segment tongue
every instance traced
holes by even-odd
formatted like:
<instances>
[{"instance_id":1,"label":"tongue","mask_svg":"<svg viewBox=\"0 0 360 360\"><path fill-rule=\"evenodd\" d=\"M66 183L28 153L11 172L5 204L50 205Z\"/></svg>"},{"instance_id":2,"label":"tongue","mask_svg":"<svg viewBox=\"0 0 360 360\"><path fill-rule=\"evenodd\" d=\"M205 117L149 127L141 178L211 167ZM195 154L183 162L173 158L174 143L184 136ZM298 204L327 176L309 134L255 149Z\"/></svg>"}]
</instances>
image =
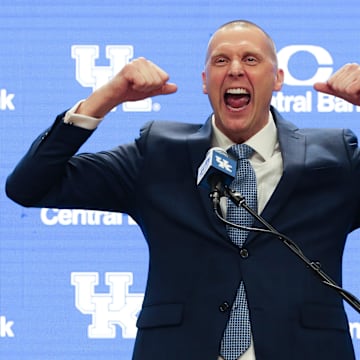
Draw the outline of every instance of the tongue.
<instances>
[{"instance_id":1,"label":"tongue","mask_svg":"<svg viewBox=\"0 0 360 360\"><path fill-rule=\"evenodd\" d=\"M248 95L235 95L227 94L225 98L226 104L233 108L240 108L246 106L249 102L250 99Z\"/></svg>"}]
</instances>

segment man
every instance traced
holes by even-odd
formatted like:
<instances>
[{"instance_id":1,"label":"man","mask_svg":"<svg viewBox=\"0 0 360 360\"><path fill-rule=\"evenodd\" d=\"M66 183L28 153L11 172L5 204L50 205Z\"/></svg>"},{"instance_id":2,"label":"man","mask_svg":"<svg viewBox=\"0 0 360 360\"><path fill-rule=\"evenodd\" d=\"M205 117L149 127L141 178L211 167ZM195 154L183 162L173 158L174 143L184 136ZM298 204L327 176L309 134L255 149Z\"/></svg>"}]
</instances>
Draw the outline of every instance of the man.
<instances>
[{"instance_id":1,"label":"man","mask_svg":"<svg viewBox=\"0 0 360 360\"><path fill-rule=\"evenodd\" d=\"M209 148L216 146L226 149L233 144L246 142L255 152L249 160L256 173L258 212L280 232L292 238L311 259L320 261L332 278L341 284L341 260L347 234L360 225L360 157L355 136L348 130L300 129L284 120L270 105L272 93L281 89L284 74L277 66L276 52L272 39L261 29L248 21L234 21L219 28L209 42L203 79L203 90L209 97L214 112L204 125L163 122L151 122L142 129L140 137L133 143L95 154L74 155L109 111L122 102L145 99L150 96L172 94L177 89L163 70L144 58L136 59L124 67L111 81L67 112L58 116L54 124L35 141L8 179L6 191L9 197L23 206L102 209L128 213L137 221L149 245L150 258L149 271L143 307L137 323L138 331L133 358L137 360L216 360L222 353L221 346L227 324L236 309L232 308L240 283L244 283L250 317L252 341L249 347L239 359L273 360L355 359L341 297L332 289L328 288L274 236L250 232L241 250L229 238L225 227L212 212L207 189L196 186L196 173ZM317 90L341 97L360 106L360 66L349 63L325 83L314 84Z\"/></svg>"}]
</instances>

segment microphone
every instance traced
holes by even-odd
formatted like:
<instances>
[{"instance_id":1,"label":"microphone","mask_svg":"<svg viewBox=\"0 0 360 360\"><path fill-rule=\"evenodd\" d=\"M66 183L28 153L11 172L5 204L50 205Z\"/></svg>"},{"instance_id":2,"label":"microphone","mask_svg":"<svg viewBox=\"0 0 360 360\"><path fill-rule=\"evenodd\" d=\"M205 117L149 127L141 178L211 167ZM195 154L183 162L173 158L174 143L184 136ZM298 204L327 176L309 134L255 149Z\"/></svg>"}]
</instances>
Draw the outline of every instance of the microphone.
<instances>
[{"instance_id":1,"label":"microphone","mask_svg":"<svg viewBox=\"0 0 360 360\"><path fill-rule=\"evenodd\" d=\"M235 160L229 157L226 151L219 147L213 147L208 151L204 160L198 169L197 180L197 185L210 189L210 196L213 200L214 207L218 206L224 187L229 185L235 177L237 164Z\"/></svg>"}]
</instances>

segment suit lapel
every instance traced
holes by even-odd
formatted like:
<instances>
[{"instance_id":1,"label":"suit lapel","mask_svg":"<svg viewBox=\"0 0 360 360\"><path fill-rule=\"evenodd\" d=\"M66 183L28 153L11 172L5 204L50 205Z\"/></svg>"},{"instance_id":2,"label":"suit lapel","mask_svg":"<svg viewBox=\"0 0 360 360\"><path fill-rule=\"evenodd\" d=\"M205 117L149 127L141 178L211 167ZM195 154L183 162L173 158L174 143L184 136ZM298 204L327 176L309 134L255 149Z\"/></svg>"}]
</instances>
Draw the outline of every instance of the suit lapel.
<instances>
[{"instance_id":1,"label":"suit lapel","mask_svg":"<svg viewBox=\"0 0 360 360\"><path fill-rule=\"evenodd\" d=\"M261 215L265 220L271 223L276 216L289 199L297 183L301 177L300 175L304 168L305 158L305 137L298 132L298 128L291 123L284 120L278 112L272 109L278 132L278 136L283 162L283 173L278 184L266 205ZM251 241L259 233L251 232L247 241ZM256 222L253 226L261 227L260 223Z\"/></svg>"}]
</instances>

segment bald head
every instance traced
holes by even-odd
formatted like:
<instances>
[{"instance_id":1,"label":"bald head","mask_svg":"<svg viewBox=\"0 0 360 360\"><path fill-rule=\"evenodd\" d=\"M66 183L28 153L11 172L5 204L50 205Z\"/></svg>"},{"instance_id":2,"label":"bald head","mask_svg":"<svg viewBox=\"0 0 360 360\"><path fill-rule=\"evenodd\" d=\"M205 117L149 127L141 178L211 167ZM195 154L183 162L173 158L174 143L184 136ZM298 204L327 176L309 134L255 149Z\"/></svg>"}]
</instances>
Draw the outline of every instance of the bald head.
<instances>
[{"instance_id":1,"label":"bald head","mask_svg":"<svg viewBox=\"0 0 360 360\"><path fill-rule=\"evenodd\" d=\"M206 57L205 61L207 61L211 52L211 46L215 37L220 33L224 32L228 30L240 29L252 29L255 31L262 33L264 37L267 41L271 54L276 65L277 65L277 61L276 48L274 42L268 33L264 31L261 27L252 22L245 20L235 20L226 23L220 26L211 37L208 44Z\"/></svg>"}]
</instances>

